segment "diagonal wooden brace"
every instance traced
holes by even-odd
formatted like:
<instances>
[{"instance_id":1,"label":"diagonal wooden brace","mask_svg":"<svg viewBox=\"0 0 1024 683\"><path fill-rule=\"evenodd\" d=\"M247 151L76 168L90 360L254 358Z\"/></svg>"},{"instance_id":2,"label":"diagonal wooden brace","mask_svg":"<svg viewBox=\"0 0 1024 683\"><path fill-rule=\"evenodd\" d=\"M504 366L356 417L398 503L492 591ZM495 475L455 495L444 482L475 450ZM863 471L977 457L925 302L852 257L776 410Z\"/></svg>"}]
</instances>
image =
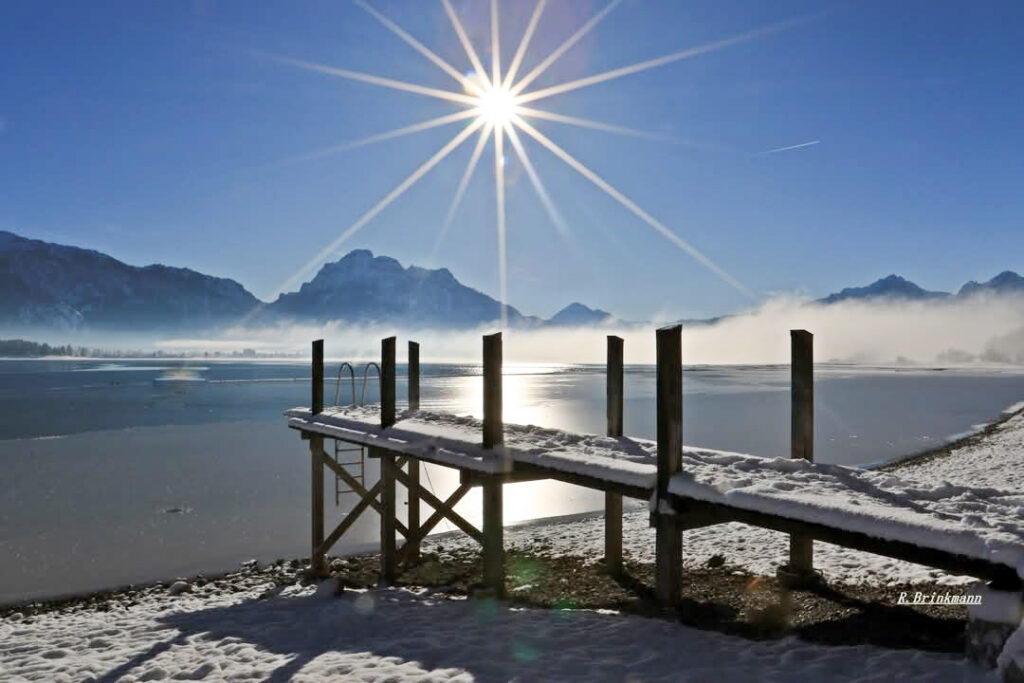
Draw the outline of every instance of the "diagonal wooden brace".
<instances>
[{"instance_id":1,"label":"diagonal wooden brace","mask_svg":"<svg viewBox=\"0 0 1024 683\"><path fill-rule=\"evenodd\" d=\"M400 561L405 562L411 560L410 554L413 548L418 547L430 532L445 516L445 512L436 508L431 516L421 525L416 529L411 530L411 535L401 550L399 556ZM453 508L472 488L469 484L461 484L448 498L444 503L445 510Z\"/></svg>"},{"instance_id":2,"label":"diagonal wooden brace","mask_svg":"<svg viewBox=\"0 0 1024 683\"><path fill-rule=\"evenodd\" d=\"M396 479L409 488L416 487L423 501L439 512L461 530L479 543L483 542L483 533L454 511L453 506L441 500L429 491L423 488L411 480L405 472L400 470L396 472Z\"/></svg>"},{"instance_id":3,"label":"diagonal wooden brace","mask_svg":"<svg viewBox=\"0 0 1024 683\"><path fill-rule=\"evenodd\" d=\"M377 495L370 496L369 491L342 466L330 458L325 455L322 462L347 484L351 490L362 498L370 498L369 506L381 515L382 509L377 499ZM409 535L409 530L405 525L396 520L396 529L407 539ZM399 468L402 463L398 463Z\"/></svg>"},{"instance_id":4,"label":"diagonal wooden brace","mask_svg":"<svg viewBox=\"0 0 1024 683\"><path fill-rule=\"evenodd\" d=\"M362 498L340 523L320 545L317 550L318 555L325 555L330 549L355 522L368 507L380 512L380 507L378 499L382 485L379 481L367 490L361 486L357 489L353 488ZM322 453L321 462L344 479L352 476L324 453ZM408 529L400 523L396 523L396 527L404 536L408 537ZM400 468L406 461L406 457L398 457L395 465ZM346 479L346 483L352 484Z\"/></svg>"}]
</instances>

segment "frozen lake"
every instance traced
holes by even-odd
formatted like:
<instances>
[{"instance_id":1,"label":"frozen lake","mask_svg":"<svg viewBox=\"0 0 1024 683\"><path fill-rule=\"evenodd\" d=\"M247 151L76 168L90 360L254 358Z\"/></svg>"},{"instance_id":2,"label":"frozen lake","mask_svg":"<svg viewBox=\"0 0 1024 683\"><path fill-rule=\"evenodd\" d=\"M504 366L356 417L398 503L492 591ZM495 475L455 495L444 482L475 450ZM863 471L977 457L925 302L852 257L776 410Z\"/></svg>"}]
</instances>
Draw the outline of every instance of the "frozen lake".
<instances>
[{"instance_id":1,"label":"frozen lake","mask_svg":"<svg viewBox=\"0 0 1024 683\"><path fill-rule=\"evenodd\" d=\"M195 573L225 571L250 558L269 559L308 555L308 449L280 414L286 408L310 403L307 362L58 361L0 361L0 459L4 467L0 497L0 602L63 594ZM997 417L1004 408L1024 399L1024 373L1003 369L875 368L819 364L816 368L816 459L822 462L862 465L889 460L928 449ZM688 444L773 456L788 456L789 367L782 366L703 366L684 369L684 440ZM597 366L521 365L505 367L505 420L600 434L605 430L603 368ZM507 522L600 509L604 495L551 481L506 486L505 513ZM422 408L481 415L482 382L476 365L423 365ZM626 366L625 432L653 439L655 427L654 367ZM371 511L345 538L349 549L374 545L378 519ZM430 466L424 481L438 494L455 488L457 474ZM327 477L329 525L356 501L345 495L335 508L332 477ZM470 520L479 520L479 498L471 494L458 507ZM336 364L331 364L326 399L334 399ZM369 382L366 401L376 400L376 383ZM367 480L377 477L373 461L368 461ZM398 383L399 403L407 391L401 376ZM350 401L347 381L341 402Z\"/></svg>"}]
</instances>

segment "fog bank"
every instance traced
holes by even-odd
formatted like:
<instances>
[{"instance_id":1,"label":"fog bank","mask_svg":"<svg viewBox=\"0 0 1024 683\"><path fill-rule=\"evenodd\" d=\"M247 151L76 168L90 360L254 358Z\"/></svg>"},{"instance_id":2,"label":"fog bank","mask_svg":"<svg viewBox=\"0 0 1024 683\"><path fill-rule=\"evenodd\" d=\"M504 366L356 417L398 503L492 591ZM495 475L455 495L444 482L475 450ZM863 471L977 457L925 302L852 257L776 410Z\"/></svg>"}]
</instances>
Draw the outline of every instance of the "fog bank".
<instances>
[{"instance_id":1,"label":"fog bank","mask_svg":"<svg viewBox=\"0 0 1024 683\"><path fill-rule=\"evenodd\" d=\"M1004 295L926 302L890 301L848 301L826 306L788 297L774 298L751 312L728 317L711 324L683 324L683 355L686 364L753 364L789 362L789 329L806 329L814 333L816 360L878 364L911 363L957 365L981 362L1024 364L1024 295ZM481 335L497 331L497 325L471 330L449 331L405 328L395 325L358 325L336 322L320 325L298 324L228 330L214 339L163 339L158 347L178 351L208 351L247 347L262 353L308 350L311 339L324 338L328 357L361 360L379 358L379 339L393 334L399 336L399 360L403 359L406 340L420 341L422 362L479 362L481 351ZM606 334L617 334L625 339L626 363L654 363L656 324L644 325L620 324L583 328L547 328L505 331L504 355L506 363L604 363Z\"/></svg>"}]
</instances>

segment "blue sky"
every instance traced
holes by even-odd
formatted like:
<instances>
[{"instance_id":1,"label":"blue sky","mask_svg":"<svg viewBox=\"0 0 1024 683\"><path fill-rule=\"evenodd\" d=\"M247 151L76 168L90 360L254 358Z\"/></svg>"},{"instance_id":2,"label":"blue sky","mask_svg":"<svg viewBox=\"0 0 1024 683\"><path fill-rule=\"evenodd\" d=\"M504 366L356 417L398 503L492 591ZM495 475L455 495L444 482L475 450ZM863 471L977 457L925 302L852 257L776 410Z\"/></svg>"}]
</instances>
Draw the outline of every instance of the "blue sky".
<instances>
[{"instance_id":1,"label":"blue sky","mask_svg":"<svg viewBox=\"0 0 1024 683\"><path fill-rule=\"evenodd\" d=\"M776 293L819 295L896 271L930 289L955 289L967 279L986 279L1006 268L1024 270L1023 178L1024 6L1016 2L871 2L623 0L591 33L550 68L535 85L551 85L704 44L795 17L813 16L791 29L535 103L552 111L655 132L693 144L657 142L540 121L536 127L752 290L754 299L743 296L531 140L526 148L571 232L563 239L551 224L516 158L507 159L509 302L530 314L549 315L573 299L631 318L710 315L741 309ZM308 161L282 164L286 159L458 110L442 101L303 70L268 58L268 52L451 90L460 86L355 5L342 2L3 3L0 13L0 230L98 249L133 264L161 262L237 279L262 298L272 297L284 281L459 131L461 123ZM450 268L464 283L498 295L492 158L486 152L445 241L434 250L443 217L473 148L468 141L338 250L366 248L421 266ZM471 67L439 3L429 0L374 0L373 5L463 72ZM524 63L528 70L604 6L605 2L550 0ZM508 63L531 12L533 2L501 0L503 60ZM480 53L490 50L487 3L453 2ZM772 154L763 152L811 141L819 144Z\"/></svg>"}]
</instances>

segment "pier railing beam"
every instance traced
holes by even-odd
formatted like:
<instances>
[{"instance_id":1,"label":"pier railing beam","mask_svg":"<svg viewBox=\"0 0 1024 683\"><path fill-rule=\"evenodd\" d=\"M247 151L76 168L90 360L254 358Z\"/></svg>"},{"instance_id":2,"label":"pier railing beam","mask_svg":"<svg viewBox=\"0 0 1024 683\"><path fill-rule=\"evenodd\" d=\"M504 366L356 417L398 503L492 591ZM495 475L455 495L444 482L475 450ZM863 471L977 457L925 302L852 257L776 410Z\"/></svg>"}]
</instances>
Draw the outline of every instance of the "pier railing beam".
<instances>
[{"instance_id":1,"label":"pier railing beam","mask_svg":"<svg viewBox=\"0 0 1024 683\"><path fill-rule=\"evenodd\" d=\"M407 527L412 531L420 528L420 497L419 493L420 471L420 462L414 458L409 458L407 468L408 474L411 485L407 487ZM419 343L412 341L408 341L408 410L418 410L420 402L420 386ZM403 548L404 559L409 562L416 562L419 558L420 542L414 538L407 539L407 548Z\"/></svg>"},{"instance_id":2,"label":"pier railing beam","mask_svg":"<svg viewBox=\"0 0 1024 683\"><path fill-rule=\"evenodd\" d=\"M323 475L324 437L314 434L309 437L309 446L311 459L311 573L315 576L326 576L326 566L325 555L320 549L324 540L324 479ZM323 412L324 366L323 339L312 341L311 384L311 413L315 415Z\"/></svg>"},{"instance_id":3,"label":"pier railing beam","mask_svg":"<svg viewBox=\"0 0 1024 683\"><path fill-rule=\"evenodd\" d=\"M813 335L805 330L791 330L791 458L814 461L814 429L813 396L814 392L813 367ZM813 542L811 538L797 535L790 535L790 552L788 570L790 582L805 583L815 576L813 566Z\"/></svg>"},{"instance_id":4,"label":"pier railing beam","mask_svg":"<svg viewBox=\"0 0 1024 683\"><path fill-rule=\"evenodd\" d=\"M609 334L607 341L606 390L607 435L611 437L621 437L623 433L623 339ZM620 574L622 567L622 497L620 493L605 492L605 569L612 574Z\"/></svg>"},{"instance_id":5,"label":"pier railing beam","mask_svg":"<svg viewBox=\"0 0 1024 683\"><path fill-rule=\"evenodd\" d=\"M500 477L490 477L482 485L483 503L483 540L484 584L495 597L501 597L504 592L503 523L503 508L502 483ZM500 332L483 337L483 444L485 448L501 447L503 441L502 406L502 336Z\"/></svg>"},{"instance_id":6,"label":"pier railing beam","mask_svg":"<svg viewBox=\"0 0 1024 683\"><path fill-rule=\"evenodd\" d=\"M681 526L673 510L667 509L669 482L682 468L682 384L681 325L658 329L656 342L657 372L657 488L655 498L656 507L653 513L656 529L655 593L659 603L676 606L680 598L682 578L682 537Z\"/></svg>"}]
</instances>

